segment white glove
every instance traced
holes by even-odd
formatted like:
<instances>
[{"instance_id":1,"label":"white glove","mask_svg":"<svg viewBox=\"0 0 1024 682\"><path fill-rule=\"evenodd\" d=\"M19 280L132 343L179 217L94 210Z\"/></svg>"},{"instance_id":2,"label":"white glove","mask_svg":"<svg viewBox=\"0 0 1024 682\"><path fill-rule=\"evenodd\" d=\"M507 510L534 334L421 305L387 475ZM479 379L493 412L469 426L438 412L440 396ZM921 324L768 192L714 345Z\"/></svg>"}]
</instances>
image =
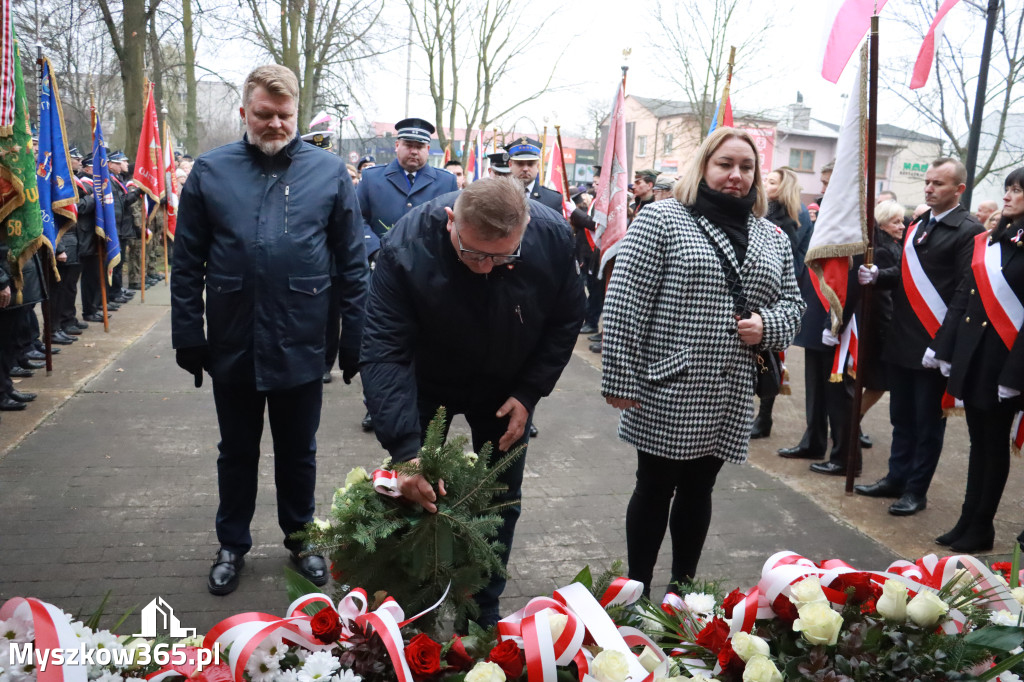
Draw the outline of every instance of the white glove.
<instances>
[{"instance_id":1,"label":"white glove","mask_svg":"<svg viewBox=\"0 0 1024 682\"><path fill-rule=\"evenodd\" d=\"M951 363L943 360L938 360L939 369L943 376L948 377L950 376L951 368Z\"/></svg>"},{"instance_id":2,"label":"white glove","mask_svg":"<svg viewBox=\"0 0 1024 682\"><path fill-rule=\"evenodd\" d=\"M871 284L877 281L879 269L874 265L869 266L861 265L858 271L858 281L861 286Z\"/></svg>"},{"instance_id":3,"label":"white glove","mask_svg":"<svg viewBox=\"0 0 1024 682\"><path fill-rule=\"evenodd\" d=\"M840 344L840 339L836 335L832 333L831 329L827 328L822 331L822 343L827 346L836 346Z\"/></svg>"},{"instance_id":4,"label":"white glove","mask_svg":"<svg viewBox=\"0 0 1024 682\"><path fill-rule=\"evenodd\" d=\"M921 362L922 366L926 368L933 369L939 368L939 363L936 359L934 350L930 348L927 348Z\"/></svg>"},{"instance_id":5,"label":"white glove","mask_svg":"<svg viewBox=\"0 0 1024 682\"><path fill-rule=\"evenodd\" d=\"M1000 400L1007 400L1016 397L1021 394L1019 390L1014 389L1000 385L998 388L998 396Z\"/></svg>"}]
</instances>

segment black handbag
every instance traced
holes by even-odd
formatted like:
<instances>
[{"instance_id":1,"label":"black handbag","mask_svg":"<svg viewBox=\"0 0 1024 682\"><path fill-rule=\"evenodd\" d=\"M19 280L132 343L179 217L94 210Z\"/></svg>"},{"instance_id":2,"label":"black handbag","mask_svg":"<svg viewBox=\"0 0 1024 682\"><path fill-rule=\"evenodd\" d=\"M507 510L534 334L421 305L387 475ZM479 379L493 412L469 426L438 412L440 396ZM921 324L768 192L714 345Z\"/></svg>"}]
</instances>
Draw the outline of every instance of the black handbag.
<instances>
[{"instance_id":1,"label":"black handbag","mask_svg":"<svg viewBox=\"0 0 1024 682\"><path fill-rule=\"evenodd\" d=\"M779 394L783 378L782 362L778 353L770 350L760 350L756 355L755 393L760 398L773 398ZM751 311L742 284L739 274L719 245L698 226L713 248L722 266L729 292L734 301L735 314L741 319L747 319L751 317Z\"/></svg>"}]
</instances>

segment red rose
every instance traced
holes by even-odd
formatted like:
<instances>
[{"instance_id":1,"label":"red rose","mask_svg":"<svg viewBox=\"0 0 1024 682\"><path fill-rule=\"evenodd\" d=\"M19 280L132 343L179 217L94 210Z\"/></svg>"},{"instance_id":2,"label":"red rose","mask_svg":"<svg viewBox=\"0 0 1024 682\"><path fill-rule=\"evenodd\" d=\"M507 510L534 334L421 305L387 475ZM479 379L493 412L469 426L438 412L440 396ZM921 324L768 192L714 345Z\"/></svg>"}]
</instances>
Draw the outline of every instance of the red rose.
<instances>
[{"instance_id":1,"label":"red rose","mask_svg":"<svg viewBox=\"0 0 1024 682\"><path fill-rule=\"evenodd\" d=\"M736 654L732 647L730 638L724 645L718 655L717 659L722 671L723 676L730 675L741 676L745 665L744 661Z\"/></svg>"},{"instance_id":2,"label":"red rose","mask_svg":"<svg viewBox=\"0 0 1024 682\"><path fill-rule=\"evenodd\" d=\"M735 606L743 602L746 597L747 596L737 589L734 589L730 594L726 596L722 603L722 607L727 618L732 618L733 614L733 610Z\"/></svg>"},{"instance_id":3,"label":"red rose","mask_svg":"<svg viewBox=\"0 0 1024 682\"><path fill-rule=\"evenodd\" d=\"M796 608L787 596L783 595L779 595L772 604L772 608L778 618L784 622L792 624L799 616Z\"/></svg>"},{"instance_id":4,"label":"red rose","mask_svg":"<svg viewBox=\"0 0 1024 682\"><path fill-rule=\"evenodd\" d=\"M522 674L523 666L523 659L519 646L513 641L508 639L495 646L490 652L486 661L494 663L500 666L508 680L517 678Z\"/></svg>"},{"instance_id":5,"label":"red rose","mask_svg":"<svg viewBox=\"0 0 1024 682\"><path fill-rule=\"evenodd\" d=\"M342 631L342 625L339 614L332 607L324 607L311 619L311 627L314 637L319 641L325 644L329 644L337 641Z\"/></svg>"},{"instance_id":6,"label":"red rose","mask_svg":"<svg viewBox=\"0 0 1024 682\"><path fill-rule=\"evenodd\" d=\"M711 651L717 655L729 639L730 631L729 625L722 618L716 617L706 625L696 637L696 644Z\"/></svg>"},{"instance_id":7,"label":"red rose","mask_svg":"<svg viewBox=\"0 0 1024 682\"><path fill-rule=\"evenodd\" d=\"M476 662L468 653L465 648L459 635L453 635L452 644L446 656L446 661L447 665L460 672L470 670Z\"/></svg>"},{"instance_id":8,"label":"red rose","mask_svg":"<svg viewBox=\"0 0 1024 682\"><path fill-rule=\"evenodd\" d=\"M342 583L343 574L341 570L337 566L335 562L332 562L330 566L330 570L333 580L338 583Z\"/></svg>"},{"instance_id":9,"label":"red rose","mask_svg":"<svg viewBox=\"0 0 1024 682\"><path fill-rule=\"evenodd\" d=\"M1010 576L1010 572L1012 568L1011 562L994 562L991 567L993 571L1000 573L1007 582L1009 582Z\"/></svg>"},{"instance_id":10,"label":"red rose","mask_svg":"<svg viewBox=\"0 0 1024 682\"><path fill-rule=\"evenodd\" d=\"M191 679L195 682L231 682L235 679L229 666L224 663L220 663L205 668Z\"/></svg>"},{"instance_id":11,"label":"red rose","mask_svg":"<svg viewBox=\"0 0 1024 682\"><path fill-rule=\"evenodd\" d=\"M861 604L872 598L877 599L881 594L881 587L871 580L867 574L858 572L840 574L832 584L832 588L845 594L853 587L853 593L847 596L850 603Z\"/></svg>"},{"instance_id":12,"label":"red rose","mask_svg":"<svg viewBox=\"0 0 1024 682\"><path fill-rule=\"evenodd\" d=\"M440 655L442 648L440 644L431 639L428 635L421 633L412 638L405 649L405 656L412 672L419 679L437 674L440 670Z\"/></svg>"}]
</instances>

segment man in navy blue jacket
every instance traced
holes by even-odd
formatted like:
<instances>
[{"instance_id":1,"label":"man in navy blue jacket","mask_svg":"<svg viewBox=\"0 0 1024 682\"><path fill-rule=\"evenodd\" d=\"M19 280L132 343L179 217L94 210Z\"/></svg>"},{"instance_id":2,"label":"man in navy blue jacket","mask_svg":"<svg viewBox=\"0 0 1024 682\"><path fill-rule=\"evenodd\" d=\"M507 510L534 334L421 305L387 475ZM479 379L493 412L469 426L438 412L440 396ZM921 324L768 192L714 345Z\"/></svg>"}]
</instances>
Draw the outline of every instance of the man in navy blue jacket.
<instances>
[{"instance_id":1,"label":"man in navy blue jacket","mask_svg":"<svg viewBox=\"0 0 1024 682\"><path fill-rule=\"evenodd\" d=\"M379 440L398 463L417 457L427 425L439 406L446 406L448 419L463 413L470 427L475 451L489 441L502 453L526 444L535 404L552 391L573 350L583 316L584 298L572 237L561 215L525 197L518 179L490 178L471 183L465 190L438 198L407 215L383 240L371 284L361 361L364 390ZM481 609L479 623L490 626L497 622L505 579L496 577L475 598ZM403 496L435 513L436 495L423 477L400 477L399 489ZM520 508L517 504L502 511L503 523L496 539L506 547L502 562L507 561ZM503 499L519 500L526 453L499 477L509 488Z\"/></svg>"},{"instance_id":2,"label":"man in navy blue jacket","mask_svg":"<svg viewBox=\"0 0 1024 682\"><path fill-rule=\"evenodd\" d=\"M221 596L234 590L252 540L249 528L255 508L264 409L268 411L273 435L279 523L292 559L304 575L319 586L328 581L324 558L302 554L302 544L289 536L314 518L316 434L321 412L324 351L333 255L341 303L342 328L338 360L347 384L357 371L365 302L367 265L355 194L346 166L339 157L305 143L296 134L298 83L290 69L274 65L256 68L246 79L241 114L247 132L243 139L208 152L196 161L180 200L172 282L172 340L180 367L195 375L195 386L201 386L204 369L210 373L221 438L217 462L220 502L215 522L220 548L209 576L208 591Z\"/></svg>"}]
</instances>

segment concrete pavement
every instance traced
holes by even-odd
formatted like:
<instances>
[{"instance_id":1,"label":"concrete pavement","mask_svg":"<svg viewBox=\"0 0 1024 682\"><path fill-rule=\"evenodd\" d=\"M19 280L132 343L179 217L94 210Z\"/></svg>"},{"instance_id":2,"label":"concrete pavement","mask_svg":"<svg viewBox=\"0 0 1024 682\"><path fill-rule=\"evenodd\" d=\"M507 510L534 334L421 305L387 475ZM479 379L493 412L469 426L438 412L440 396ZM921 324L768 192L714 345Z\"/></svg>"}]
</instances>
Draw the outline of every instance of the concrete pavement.
<instances>
[{"instance_id":1,"label":"concrete pavement","mask_svg":"<svg viewBox=\"0 0 1024 682\"><path fill-rule=\"evenodd\" d=\"M96 324L56 359L54 375L25 380L18 388L40 392L40 398L23 413L4 413L0 425L0 601L15 596L36 596L71 611L91 612L109 590L108 623L132 606L140 608L159 595L172 605L183 626L205 630L226 616L254 610L281 614L288 602L281 577L288 560L276 522L270 437L264 439L259 503L253 525L254 543L237 592L224 598L208 595L204 582L217 545L212 525L217 503L215 469L217 430L209 383L195 390L191 378L176 366L171 346L167 288L160 284L147 293L147 304L128 303L114 317L109 335ZM803 428L802 398L779 398L772 438L752 443L751 466L726 466L719 480L713 521L700 567L701 578L717 579L729 589L755 584L763 561L778 549L790 549L814 558L838 557L865 568L883 568L896 557L914 558L937 549L930 539L956 520L966 467L966 435L962 420L951 420L946 449L926 513L900 520L885 513L887 502L843 495L841 481L809 473L806 463L778 459L774 449L795 443ZM597 572L625 557L624 514L632 486L635 452L616 438L617 413L599 396L599 361L582 340L555 393L541 403L535 418L541 433L529 448L522 512L502 610L509 612L569 581L585 563ZM326 516L333 491L353 466L373 467L385 456L374 437L358 427L363 411L359 381L346 387L337 373L326 389L319 437L317 512ZM1020 527L1024 476L1015 460L999 517L997 549L1007 548ZM888 444L887 408L883 401L865 420L876 446L866 454L864 481L882 475ZM668 538L659 563L656 592L668 580ZM799 353L793 353L794 392L801 397ZM139 624L137 611L120 630L134 633ZM458 420L452 432L467 430Z\"/></svg>"}]
</instances>

